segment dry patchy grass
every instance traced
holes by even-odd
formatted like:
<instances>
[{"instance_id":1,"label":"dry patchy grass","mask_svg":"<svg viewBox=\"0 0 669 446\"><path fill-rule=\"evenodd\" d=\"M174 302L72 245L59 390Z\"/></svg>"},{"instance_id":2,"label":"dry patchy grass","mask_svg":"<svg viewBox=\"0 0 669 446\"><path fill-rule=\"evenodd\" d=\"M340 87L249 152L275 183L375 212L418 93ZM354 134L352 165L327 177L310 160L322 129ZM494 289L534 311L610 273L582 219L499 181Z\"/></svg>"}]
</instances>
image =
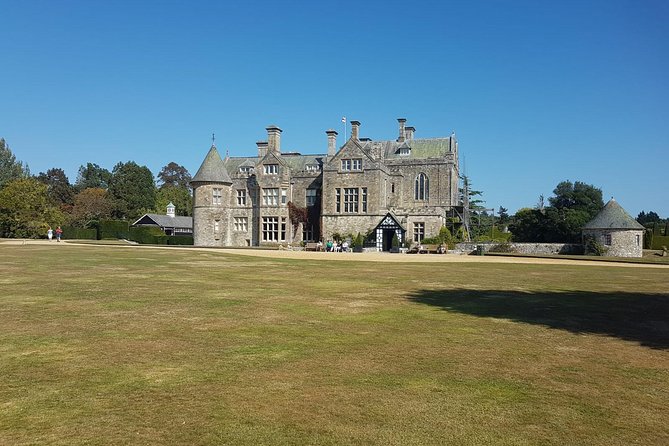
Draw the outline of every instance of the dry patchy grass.
<instances>
[{"instance_id":1,"label":"dry patchy grass","mask_svg":"<svg viewBox=\"0 0 669 446\"><path fill-rule=\"evenodd\" d=\"M263 259L210 252L65 246L0 246L0 284L0 444L451 444L474 445L587 444L592 445L665 444L669 441L669 284L667 270L586 266L478 264L387 264Z\"/></svg>"}]
</instances>

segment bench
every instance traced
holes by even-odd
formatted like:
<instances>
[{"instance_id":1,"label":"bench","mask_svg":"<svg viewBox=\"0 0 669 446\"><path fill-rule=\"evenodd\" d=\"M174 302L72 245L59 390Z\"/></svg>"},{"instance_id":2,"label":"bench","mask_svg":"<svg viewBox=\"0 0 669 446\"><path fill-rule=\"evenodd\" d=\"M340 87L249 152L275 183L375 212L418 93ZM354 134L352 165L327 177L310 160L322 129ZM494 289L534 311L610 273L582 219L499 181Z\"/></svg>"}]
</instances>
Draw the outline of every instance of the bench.
<instances>
[{"instance_id":1,"label":"bench","mask_svg":"<svg viewBox=\"0 0 669 446\"><path fill-rule=\"evenodd\" d=\"M437 254L441 254L446 253L446 247L441 244L423 244L421 245L417 245L411 248L412 249L408 253L426 254L431 253Z\"/></svg>"},{"instance_id":2,"label":"bench","mask_svg":"<svg viewBox=\"0 0 669 446\"><path fill-rule=\"evenodd\" d=\"M310 242L305 244L305 251L321 251L323 246L318 244L320 243Z\"/></svg>"}]
</instances>

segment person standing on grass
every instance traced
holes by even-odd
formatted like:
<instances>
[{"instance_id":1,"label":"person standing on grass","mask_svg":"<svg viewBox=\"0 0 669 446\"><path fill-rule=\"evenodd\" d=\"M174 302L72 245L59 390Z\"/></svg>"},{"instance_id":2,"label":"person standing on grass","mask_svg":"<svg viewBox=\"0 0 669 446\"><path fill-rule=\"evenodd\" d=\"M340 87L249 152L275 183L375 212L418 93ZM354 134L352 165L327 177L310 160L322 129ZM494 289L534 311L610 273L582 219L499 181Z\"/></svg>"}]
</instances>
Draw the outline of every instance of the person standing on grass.
<instances>
[{"instance_id":1,"label":"person standing on grass","mask_svg":"<svg viewBox=\"0 0 669 446\"><path fill-rule=\"evenodd\" d=\"M51 227L49 227L47 232L47 236L49 241L52 241L53 235L53 231Z\"/></svg>"},{"instance_id":2,"label":"person standing on grass","mask_svg":"<svg viewBox=\"0 0 669 446\"><path fill-rule=\"evenodd\" d=\"M56 232L56 236L57 242L60 242L61 238L63 232L60 226L58 226L55 232Z\"/></svg>"}]
</instances>

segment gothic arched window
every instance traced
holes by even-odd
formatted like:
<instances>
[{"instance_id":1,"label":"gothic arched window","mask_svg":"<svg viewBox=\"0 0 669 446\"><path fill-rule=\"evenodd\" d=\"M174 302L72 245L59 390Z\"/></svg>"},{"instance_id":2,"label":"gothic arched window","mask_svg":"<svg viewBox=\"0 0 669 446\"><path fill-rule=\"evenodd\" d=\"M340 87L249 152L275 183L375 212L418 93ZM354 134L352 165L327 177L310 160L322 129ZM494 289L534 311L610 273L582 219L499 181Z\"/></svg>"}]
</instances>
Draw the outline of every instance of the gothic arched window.
<instances>
[{"instance_id":1,"label":"gothic arched window","mask_svg":"<svg viewBox=\"0 0 669 446\"><path fill-rule=\"evenodd\" d=\"M420 173L416 178L415 183L415 200L419 200L426 201L429 199L429 182L428 177L424 173Z\"/></svg>"}]
</instances>

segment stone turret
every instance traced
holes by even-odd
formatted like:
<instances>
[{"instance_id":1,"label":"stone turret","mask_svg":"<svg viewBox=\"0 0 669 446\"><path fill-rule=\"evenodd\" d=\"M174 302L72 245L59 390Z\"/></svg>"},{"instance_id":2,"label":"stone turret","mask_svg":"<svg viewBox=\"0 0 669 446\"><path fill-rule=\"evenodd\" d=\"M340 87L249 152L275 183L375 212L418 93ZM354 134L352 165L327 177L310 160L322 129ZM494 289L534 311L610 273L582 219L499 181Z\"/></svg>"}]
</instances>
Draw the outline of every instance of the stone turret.
<instances>
[{"instance_id":1,"label":"stone turret","mask_svg":"<svg viewBox=\"0 0 669 446\"><path fill-rule=\"evenodd\" d=\"M225 167L225 164L216 147L212 145L202 164L190 183L193 189L193 228L194 246L226 246L229 238L229 217L226 211L232 201L232 186L233 182Z\"/></svg>"}]
</instances>

